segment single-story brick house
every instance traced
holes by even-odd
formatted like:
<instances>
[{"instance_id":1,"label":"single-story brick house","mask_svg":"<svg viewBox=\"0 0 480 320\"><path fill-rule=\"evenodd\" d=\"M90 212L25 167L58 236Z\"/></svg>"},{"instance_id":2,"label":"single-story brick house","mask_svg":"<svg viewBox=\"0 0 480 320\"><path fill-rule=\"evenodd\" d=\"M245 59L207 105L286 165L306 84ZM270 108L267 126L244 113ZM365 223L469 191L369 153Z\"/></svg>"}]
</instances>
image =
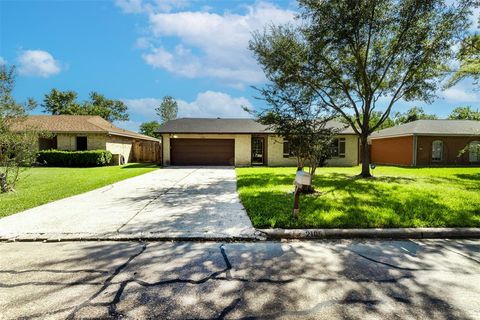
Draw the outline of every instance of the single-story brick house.
<instances>
[{"instance_id":1,"label":"single-story brick house","mask_svg":"<svg viewBox=\"0 0 480 320\"><path fill-rule=\"evenodd\" d=\"M477 152L478 148L469 148L469 151L459 155L461 150L470 145L476 145L480 144L480 121L460 120L418 120L412 122L381 130L371 135L370 140L371 162L377 164L412 166L449 165L480 165L480 153Z\"/></svg>"},{"instance_id":2,"label":"single-story brick house","mask_svg":"<svg viewBox=\"0 0 480 320\"><path fill-rule=\"evenodd\" d=\"M225 165L246 166L255 165L278 166L296 166L296 159L290 153L288 141L277 135L266 126L259 123L252 119L191 118L182 118L165 122L158 131L161 135L163 148L163 165ZM334 157L327 162L329 166L356 166L359 162L359 148L358 139L353 130L338 122L331 121L330 126L341 130L333 143Z\"/></svg>"},{"instance_id":3,"label":"single-story brick house","mask_svg":"<svg viewBox=\"0 0 480 320\"><path fill-rule=\"evenodd\" d=\"M27 117L24 121L18 123L13 126L13 130L19 131L27 129L39 130L48 134L46 137L40 137L38 143L39 150L46 150L51 149L79 151L86 150L108 150L113 154L121 155L125 163L132 162L160 162L161 150L160 140L131 131L119 128L99 116L77 115L32 115Z\"/></svg>"}]
</instances>

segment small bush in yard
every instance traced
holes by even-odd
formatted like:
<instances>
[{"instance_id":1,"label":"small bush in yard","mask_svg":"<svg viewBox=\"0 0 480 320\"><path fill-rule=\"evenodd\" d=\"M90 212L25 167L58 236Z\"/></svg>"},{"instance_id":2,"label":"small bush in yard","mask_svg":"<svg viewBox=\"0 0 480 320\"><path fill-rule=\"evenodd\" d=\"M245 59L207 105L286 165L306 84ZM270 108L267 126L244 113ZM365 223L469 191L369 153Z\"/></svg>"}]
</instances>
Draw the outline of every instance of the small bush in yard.
<instances>
[{"instance_id":1,"label":"small bush in yard","mask_svg":"<svg viewBox=\"0 0 480 320\"><path fill-rule=\"evenodd\" d=\"M47 166L64 167L89 167L104 166L109 165L112 159L112 154L110 151L102 150L74 151L52 150L45 150L38 153L37 161L42 164Z\"/></svg>"}]
</instances>

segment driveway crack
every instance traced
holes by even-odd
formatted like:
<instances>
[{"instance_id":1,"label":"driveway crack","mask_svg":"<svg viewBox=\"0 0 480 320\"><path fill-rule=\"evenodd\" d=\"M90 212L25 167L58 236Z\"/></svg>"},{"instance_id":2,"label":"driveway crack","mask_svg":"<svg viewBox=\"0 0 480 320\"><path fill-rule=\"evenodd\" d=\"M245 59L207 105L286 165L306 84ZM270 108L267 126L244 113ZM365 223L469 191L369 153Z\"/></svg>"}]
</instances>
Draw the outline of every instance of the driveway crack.
<instances>
[{"instance_id":1,"label":"driveway crack","mask_svg":"<svg viewBox=\"0 0 480 320\"><path fill-rule=\"evenodd\" d=\"M148 245L144 242L139 252L136 253L129 257L127 261L122 264L115 269L111 276L106 279L100 289L91 296L85 301L77 306L65 319L74 319L77 312L83 308L91 304L91 301L96 298L106 289L112 284L112 280L118 275L136 258L145 252ZM121 285L122 291L123 291L124 286Z\"/></svg>"}]
</instances>

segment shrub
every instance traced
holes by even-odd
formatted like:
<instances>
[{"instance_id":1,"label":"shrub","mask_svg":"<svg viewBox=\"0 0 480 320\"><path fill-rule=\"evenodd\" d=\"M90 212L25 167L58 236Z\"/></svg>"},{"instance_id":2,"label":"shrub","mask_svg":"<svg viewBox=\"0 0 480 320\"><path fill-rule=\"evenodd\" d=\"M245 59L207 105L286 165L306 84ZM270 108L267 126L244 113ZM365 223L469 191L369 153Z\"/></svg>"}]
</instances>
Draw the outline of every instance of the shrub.
<instances>
[{"instance_id":1,"label":"shrub","mask_svg":"<svg viewBox=\"0 0 480 320\"><path fill-rule=\"evenodd\" d=\"M112 159L112 154L110 151L102 150L74 151L52 150L45 150L38 153L37 161L47 166L70 167L87 167L104 166L109 165Z\"/></svg>"}]
</instances>

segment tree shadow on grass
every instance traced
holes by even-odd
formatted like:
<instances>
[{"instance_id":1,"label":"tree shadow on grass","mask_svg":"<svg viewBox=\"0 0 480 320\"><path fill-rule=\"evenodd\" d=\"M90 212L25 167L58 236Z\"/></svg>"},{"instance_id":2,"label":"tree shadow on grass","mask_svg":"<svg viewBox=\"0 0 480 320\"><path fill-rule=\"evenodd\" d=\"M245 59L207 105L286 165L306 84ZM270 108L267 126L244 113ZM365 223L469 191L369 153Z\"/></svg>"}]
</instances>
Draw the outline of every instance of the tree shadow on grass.
<instances>
[{"instance_id":1,"label":"tree shadow on grass","mask_svg":"<svg viewBox=\"0 0 480 320\"><path fill-rule=\"evenodd\" d=\"M404 227L439 227L480 226L478 210L452 209L436 190L413 188L408 187L416 183L417 179L409 177L401 177L381 176L370 179L360 179L341 173L334 173L326 175L320 175L315 178L315 189L322 191L318 194L301 196L300 209L300 214L297 219L293 219L291 213L293 201L293 195L279 190L263 190L259 188L248 190L249 184L257 182L258 176L244 181L247 187L244 191L239 185L242 202L246 208L252 221L256 227L312 228L368 228L381 227L385 228ZM280 186L288 177L281 176L277 181L274 175L260 179L271 184ZM420 177L423 182L429 178Z\"/></svg>"},{"instance_id":2,"label":"tree shadow on grass","mask_svg":"<svg viewBox=\"0 0 480 320\"><path fill-rule=\"evenodd\" d=\"M469 190L480 190L480 173L476 173L478 174L458 174L454 175L459 179L460 179L460 183L464 186L463 187Z\"/></svg>"}]
</instances>

